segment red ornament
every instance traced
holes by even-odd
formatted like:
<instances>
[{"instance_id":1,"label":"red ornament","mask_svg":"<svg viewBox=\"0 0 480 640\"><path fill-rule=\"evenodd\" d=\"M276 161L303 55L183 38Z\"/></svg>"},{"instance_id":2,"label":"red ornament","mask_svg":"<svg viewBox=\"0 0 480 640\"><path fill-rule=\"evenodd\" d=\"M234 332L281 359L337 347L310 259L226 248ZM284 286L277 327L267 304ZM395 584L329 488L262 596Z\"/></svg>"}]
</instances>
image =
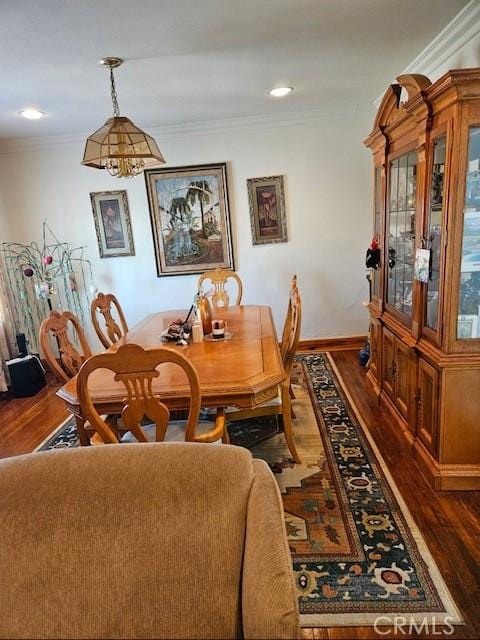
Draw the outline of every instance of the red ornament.
<instances>
[{"instance_id":1,"label":"red ornament","mask_svg":"<svg viewBox=\"0 0 480 640\"><path fill-rule=\"evenodd\" d=\"M377 240L375 236L372 240L370 247L371 250L375 250L378 249L379 245Z\"/></svg>"},{"instance_id":2,"label":"red ornament","mask_svg":"<svg viewBox=\"0 0 480 640\"><path fill-rule=\"evenodd\" d=\"M53 257L49 255L50 256L44 256L42 259L42 261L44 265L48 265L52 264L53 260Z\"/></svg>"},{"instance_id":3,"label":"red ornament","mask_svg":"<svg viewBox=\"0 0 480 640\"><path fill-rule=\"evenodd\" d=\"M24 275L27 277L32 277L34 274L34 272L32 268L26 268L24 271Z\"/></svg>"}]
</instances>

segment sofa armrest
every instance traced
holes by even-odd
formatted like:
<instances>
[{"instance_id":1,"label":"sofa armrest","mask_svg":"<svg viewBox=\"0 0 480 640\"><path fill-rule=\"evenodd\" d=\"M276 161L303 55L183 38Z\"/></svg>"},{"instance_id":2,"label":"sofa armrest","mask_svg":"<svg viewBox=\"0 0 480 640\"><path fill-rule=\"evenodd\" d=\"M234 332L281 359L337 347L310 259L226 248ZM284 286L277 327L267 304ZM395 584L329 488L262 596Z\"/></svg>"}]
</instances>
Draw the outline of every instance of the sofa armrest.
<instances>
[{"instance_id":1,"label":"sofa armrest","mask_svg":"<svg viewBox=\"0 0 480 640\"><path fill-rule=\"evenodd\" d=\"M289 639L301 637L297 597L294 581L290 554L285 529L283 508L279 488L271 471L266 463L260 460L253 460L254 476L248 502L242 585L242 618L244 639Z\"/></svg>"}]
</instances>

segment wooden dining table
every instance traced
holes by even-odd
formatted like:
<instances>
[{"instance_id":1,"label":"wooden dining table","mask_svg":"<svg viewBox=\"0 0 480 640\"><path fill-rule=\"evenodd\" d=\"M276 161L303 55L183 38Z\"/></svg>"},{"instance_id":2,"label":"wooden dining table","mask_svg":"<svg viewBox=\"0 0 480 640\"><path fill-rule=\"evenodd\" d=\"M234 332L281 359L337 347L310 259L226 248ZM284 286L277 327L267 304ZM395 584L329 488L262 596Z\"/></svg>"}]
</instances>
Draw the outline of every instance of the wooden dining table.
<instances>
[{"instance_id":1,"label":"wooden dining table","mask_svg":"<svg viewBox=\"0 0 480 640\"><path fill-rule=\"evenodd\" d=\"M149 315L110 348L112 352L124 344L133 343L148 349L163 346L170 349L178 350L192 362L198 373L203 407L217 407L236 406L242 408L253 407L277 395L277 386L285 377L276 331L271 311L268 306L252 305L239 305L215 310L214 317L226 321L226 332L232 336L228 340L191 343L185 346L161 342L161 334L173 320L186 317L186 310L163 311ZM121 412L125 396L125 387L121 382L115 381L112 372L102 369L91 373L88 384L89 393L98 412L105 414L116 414ZM153 390L171 410L188 408L190 403L190 388L183 371L174 364L166 363L159 367L160 376L154 380ZM64 400L68 409L76 418L79 431L83 429L84 418L78 401L75 376L59 389L57 395Z\"/></svg>"}]
</instances>

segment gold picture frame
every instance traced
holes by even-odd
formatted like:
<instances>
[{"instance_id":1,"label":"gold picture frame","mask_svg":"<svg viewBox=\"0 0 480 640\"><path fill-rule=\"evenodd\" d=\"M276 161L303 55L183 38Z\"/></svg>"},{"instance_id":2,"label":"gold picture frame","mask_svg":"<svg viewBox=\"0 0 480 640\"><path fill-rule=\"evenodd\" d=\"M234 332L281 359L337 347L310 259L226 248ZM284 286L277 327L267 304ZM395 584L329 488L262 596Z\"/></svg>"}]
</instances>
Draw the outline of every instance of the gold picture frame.
<instances>
[{"instance_id":1,"label":"gold picture frame","mask_svg":"<svg viewBox=\"0 0 480 640\"><path fill-rule=\"evenodd\" d=\"M273 176L247 179L247 183L253 244L257 245L288 242L284 182L283 175Z\"/></svg>"},{"instance_id":2,"label":"gold picture frame","mask_svg":"<svg viewBox=\"0 0 480 640\"><path fill-rule=\"evenodd\" d=\"M100 258L135 256L135 250L126 190L115 191L93 192L90 195Z\"/></svg>"},{"instance_id":3,"label":"gold picture frame","mask_svg":"<svg viewBox=\"0 0 480 640\"><path fill-rule=\"evenodd\" d=\"M197 274L217 268L234 269L227 182L226 163L211 164L166 168L153 168L144 171L148 197L158 276L183 275Z\"/></svg>"}]
</instances>

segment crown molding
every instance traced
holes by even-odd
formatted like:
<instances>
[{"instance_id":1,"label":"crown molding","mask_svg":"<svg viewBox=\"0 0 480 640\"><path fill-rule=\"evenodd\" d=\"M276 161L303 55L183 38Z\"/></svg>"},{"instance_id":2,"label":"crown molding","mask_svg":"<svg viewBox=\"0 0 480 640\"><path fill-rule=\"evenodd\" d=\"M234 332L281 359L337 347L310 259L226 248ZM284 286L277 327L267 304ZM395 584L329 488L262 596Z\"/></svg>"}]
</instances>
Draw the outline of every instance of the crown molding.
<instances>
[{"instance_id":1,"label":"crown molding","mask_svg":"<svg viewBox=\"0 0 480 640\"><path fill-rule=\"evenodd\" d=\"M319 109L238 117L232 118L193 122L179 125L157 126L144 129L151 135L161 141L186 137L193 135L210 135L221 134L232 131L253 130L286 126L307 124L327 119L332 120L356 117L373 117L373 108L368 105L362 109L356 104L348 106L326 109ZM0 139L0 155L22 152L55 150L66 148L83 148L89 133L76 133L37 137Z\"/></svg>"},{"instance_id":2,"label":"crown molding","mask_svg":"<svg viewBox=\"0 0 480 640\"><path fill-rule=\"evenodd\" d=\"M439 75L438 70L459 50L480 33L480 0L471 0L465 6L447 25L405 68L401 74L419 73L425 75L431 79L436 80ZM383 93L373 102L377 110L383 97Z\"/></svg>"}]
</instances>

